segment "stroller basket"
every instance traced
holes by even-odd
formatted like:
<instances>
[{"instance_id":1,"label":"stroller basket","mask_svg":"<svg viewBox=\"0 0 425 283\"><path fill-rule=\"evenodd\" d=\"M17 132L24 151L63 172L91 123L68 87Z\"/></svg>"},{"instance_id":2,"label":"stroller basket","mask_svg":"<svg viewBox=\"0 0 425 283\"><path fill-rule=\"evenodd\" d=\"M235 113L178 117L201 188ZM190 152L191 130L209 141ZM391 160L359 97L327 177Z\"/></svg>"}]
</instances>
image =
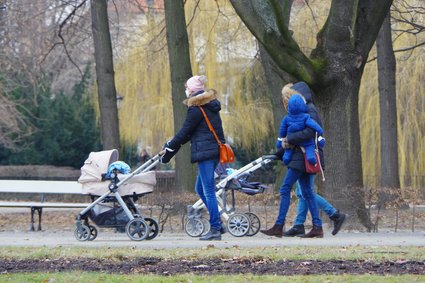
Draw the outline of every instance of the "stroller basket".
<instances>
[{"instance_id":1,"label":"stroller basket","mask_svg":"<svg viewBox=\"0 0 425 283\"><path fill-rule=\"evenodd\" d=\"M89 217L96 225L104 227L125 227L130 220L122 207L118 206L116 202L112 203L101 203L97 204L90 210Z\"/></svg>"},{"instance_id":2,"label":"stroller basket","mask_svg":"<svg viewBox=\"0 0 425 283\"><path fill-rule=\"evenodd\" d=\"M241 188L238 190L241 192L250 195L254 195L259 194L264 192L267 187L258 182L252 182L240 181L242 180L238 181L241 183Z\"/></svg>"}]
</instances>

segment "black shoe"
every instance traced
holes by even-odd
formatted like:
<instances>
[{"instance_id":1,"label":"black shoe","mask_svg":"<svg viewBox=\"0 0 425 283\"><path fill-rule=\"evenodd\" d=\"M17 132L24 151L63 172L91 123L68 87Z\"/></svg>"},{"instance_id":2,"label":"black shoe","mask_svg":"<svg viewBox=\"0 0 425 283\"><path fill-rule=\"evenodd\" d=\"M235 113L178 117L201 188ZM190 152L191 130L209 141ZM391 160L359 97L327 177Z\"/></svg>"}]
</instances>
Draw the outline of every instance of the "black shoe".
<instances>
[{"instance_id":1,"label":"black shoe","mask_svg":"<svg viewBox=\"0 0 425 283\"><path fill-rule=\"evenodd\" d=\"M304 225L294 225L293 227L283 234L286 238L287 237L301 236L305 234L305 230Z\"/></svg>"},{"instance_id":2,"label":"black shoe","mask_svg":"<svg viewBox=\"0 0 425 283\"><path fill-rule=\"evenodd\" d=\"M222 223L221 225L220 232L221 234L225 234L227 231L227 230L226 226Z\"/></svg>"},{"instance_id":3,"label":"black shoe","mask_svg":"<svg viewBox=\"0 0 425 283\"><path fill-rule=\"evenodd\" d=\"M330 218L334 223L334 228L332 232L332 235L336 235L338 233L342 226L345 221L346 217L346 214L342 213L341 214L338 210L335 214L330 217Z\"/></svg>"},{"instance_id":4,"label":"black shoe","mask_svg":"<svg viewBox=\"0 0 425 283\"><path fill-rule=\"evenodd\" d=\"M221 240L221 235L220 230L219 230L212 228L211 228L209 232L200 238L200 240L210 241L211 240Z\"/></svg>"}]
</instances>

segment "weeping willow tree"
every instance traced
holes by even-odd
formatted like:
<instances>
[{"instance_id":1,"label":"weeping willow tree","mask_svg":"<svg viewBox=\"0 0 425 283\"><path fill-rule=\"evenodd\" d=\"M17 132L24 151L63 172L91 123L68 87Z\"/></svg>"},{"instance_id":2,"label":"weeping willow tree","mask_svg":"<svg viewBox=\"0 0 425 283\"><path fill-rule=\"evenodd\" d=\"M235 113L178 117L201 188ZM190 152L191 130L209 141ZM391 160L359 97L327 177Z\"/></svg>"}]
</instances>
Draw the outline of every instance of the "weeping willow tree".
<instances>
[{"instance_id":1,"label":"weeping willow tree","mask_svg":"<svg viewBox=\"0 0 425 283\"><path fill-rule=\"evenodd\" d=\"M271 119L270 102L260 97L258 88L253 88L259 75L258 63L254 58L256 51L255 41L243 25L227 1L186 1L185 7L190 47L190 52L193 74L205 74L208 79L207 87L217 89L222 106L222 116L226 137L233 145L249 149L254 154L259 154L261 150L258 145L265 144L269 137L270 123ZM171 95L170 75L164 29L165 25L164 16L160 10L155 10L138 20L137 25L140 29L135 31L131 41L121 50L116 62L116 84L119 95L124 97L119 106L119 113L121 137L125 142L138 144L139 148L147 148L152 154L161 148L165 141L174 135Z\"/></svg>"},{"instance_id":2,"label":"weeping willow tree","mask_svg":"<svg viewBox=\"0 0 425 283\"><path fill-rule=\"evenodd\" d=\"M423 138L425 131L425 103L424 96L425 92L423 67L425 59L424 46L405 52L395 52L397 63L396 83L397 89L397 113L399 169L401 187L412 187L418 189L425 185L425 151L425 142ZM381 158L379 144L380 139L379 116L379 98L377 82L377 68L376 61L372 61L365 67L365 74L362 84L360 99L361 140L362 145L363 171L366 186L373 187L379 186L380 172L380 162ZM425 40L425 34L420 34L405 33L393 38L394 50L401 50ZM393 30L406 30L408 24L393 23ZM418 13L415 17L418 22L425 22L425 16ZM377 52L373 51L370 57L374 57ZM408 1L415 6L416 1Z\"/></svg>"},{"instance_id":3,"label":"weeping willow tree","mask_svg":"<svg viewBox=\"0 0 425 283\"><path fill-rule=\"evenodd\" d=\"M185 5L193 74L206 74L209 80L207 86L218 90L222 104L222 118L227 139L236 145L251 150L253 155L265 153L260 147L275 138L269 122L273 120L270 103L260 92L265 90L254 85L262 76L256 62L257 47L251 35L226 1L188 1ZM133 26L138 26L116 60L116 82L119 95L124 97L119 110L121 136L125 141L138 144L140 148L147 148L153 153L160 149L165 141L174 135L171 96L170 75L167 56L164 29L165 25L162 10L158 10L148 19L142 16ZM407 53L397 53L397 84L398 136L401 186L423 186L424 158L424 91L425 93L423 66L425 62L423 47ZM379 103L376 60L366 64L359 94L359 116L361 149L357 154L361 155L364 185L371 187L379 186L380 165L379 126ZM294 31L293 35L303 52L308 53L315 47L315 36L325 22L330 1L309 1L310 5L295 6L292 11L290 29ZM394 41L394 49L410 46L416 39L406 34ZM369 57L376 55L373 49Z\"/></svg>"}]
</instances>

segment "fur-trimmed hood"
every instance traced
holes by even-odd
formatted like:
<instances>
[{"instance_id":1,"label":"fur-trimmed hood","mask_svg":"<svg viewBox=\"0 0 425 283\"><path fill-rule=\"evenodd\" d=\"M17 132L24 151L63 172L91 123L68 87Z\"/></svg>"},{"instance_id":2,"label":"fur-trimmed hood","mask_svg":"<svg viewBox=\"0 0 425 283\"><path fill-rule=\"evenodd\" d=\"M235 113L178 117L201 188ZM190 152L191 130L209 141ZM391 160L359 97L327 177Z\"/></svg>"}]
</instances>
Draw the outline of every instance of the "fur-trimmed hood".
<instances>
[{"instance_id":1,"label":"fur-trimmed hood","mask_svg":"<svg viewBox=\"0 0 425 283\"><path fill-rule=\"evenodd\" d=\"M187 105L188 107L193 106L201 106L206 104L212 101L217 99L217 91L213 89L208 89L210 90L207 90L189 98L183 101L183 104Z\"/></svg>"},{"instance_id":2,"label":"fur-trimmed hood","mask_svg":"<svg viewBox=\"0 0 425 283\"><path fill-rule=\"evenodd\" d=\"M184 104L188 106L186 118L182 127L171 141L168 142L168 147L174 150L178 149L182 145L186 143L190 140L191 144L190 150L191 152L191 162L193 163L206 160L219 160L219 147L217 141L212 133L200 108L201 106L220 141L224 143L225 141L221 118L219 112L221 109L221 105L217 97L217 92L214 90L208 90L198 92L188 99L184 101Z\"/></svg>"}]
</instances>

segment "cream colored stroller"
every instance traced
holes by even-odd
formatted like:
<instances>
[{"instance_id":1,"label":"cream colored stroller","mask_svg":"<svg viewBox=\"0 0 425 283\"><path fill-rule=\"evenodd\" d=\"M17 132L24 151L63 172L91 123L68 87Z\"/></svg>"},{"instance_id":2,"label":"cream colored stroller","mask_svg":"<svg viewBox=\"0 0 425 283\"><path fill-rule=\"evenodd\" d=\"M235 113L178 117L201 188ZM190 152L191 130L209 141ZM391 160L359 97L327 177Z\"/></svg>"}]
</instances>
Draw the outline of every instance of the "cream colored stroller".
<instances>
[{"instance_id":1,"label":"cream colored stroller","mask_svg":"<svg viewBox=\"0 0 425 283\"><path fill-rule=\"evenodd\" d=\"M118 151L115 149L107 151L91 152L88 158L81 169L81 175L77 182L82 183L82 193L90 196L93 202L78 214L76 221L75 238L80 241L91 241L95 239L98 233L96 227L90 224L89 219L99 227L110 228L115 228L119 231L125 231L131 240L140 241L145 239L150 240L154 238L158 235L158 224L154 219L142 216L135 203L140 197L153 192L156 181L155 171L151 171L159 162L159 154L153 157L131 173L127 174L121 174L117 168L108 173L108 169L111 164L118 161Z\"/></svg>"}]
</instances>

